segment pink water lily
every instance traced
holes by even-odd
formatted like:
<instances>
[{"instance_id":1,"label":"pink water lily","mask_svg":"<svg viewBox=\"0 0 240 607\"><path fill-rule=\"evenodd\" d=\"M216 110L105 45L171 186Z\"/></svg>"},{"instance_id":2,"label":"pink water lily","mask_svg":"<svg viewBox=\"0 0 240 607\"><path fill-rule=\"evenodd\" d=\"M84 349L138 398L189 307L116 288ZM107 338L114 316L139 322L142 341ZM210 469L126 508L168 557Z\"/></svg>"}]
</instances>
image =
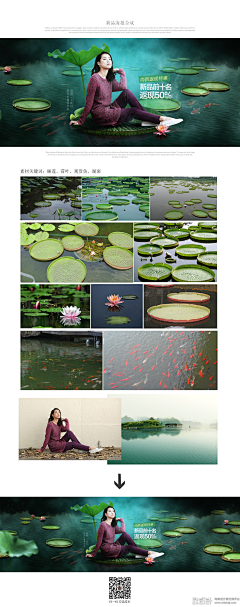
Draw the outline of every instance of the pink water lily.
<instances>
[{"instance_id":1,"label":"pink water lily","mask_svg":"<svg viewBox=\"0 0 240 607\"><path fill-rule=\"evenodd\" d=\"M97 254L93 251L91 251L90 255L93 256L95 256Z\"/></svg>"},{"instance_id":2,"label":"pink water lily","mask_svg":"<svg viewBox=\"0 0 240 607\"><path fill-rule=\"evenodd\" d=\"M109 302L104 304L110 307L118 307L120 303L121 304L124 303L124 300L121 299L121 296L117 295L114 294L114 295L107 296L107 300L108 298Z\"/></svg>"},{"instance_id":3,"label":"pink water lily","mask_svg":"<svg viewBox=\"0 0 240 607\"><path fill-rule=\"evenodd\" d=\"M153 565L154 563L154 559L150 554L149 556L145 558L145 564L148 565Z\"/></svg>"},{"instance_id":4,"label":"pink water lily","mask_svg":"<svg viewBox=\"0 0 240 607\"><path fill-rule=\"evenodd\" d=\"M44 516L41 516L40 519L41 523L42 522L46 520Z\"/></svg>"},{"instance_id":5,"label":"pink water lily","mask_svg":"<svg viewBox=\"0 0 240 607\"><path fill-rule=\"evenodd\" d=\"M153 133L158 136L165 136L166 138L166 133L172 132L168 129L168 126L165 126L160 124L156 126L156 128L157 132Z\"/></svg>"},{"instance_id":6,"label":"pink water lily","mask_svg":"<svg viewBox=\"0 0 240 607\"><path fill-rule=\"evenodd\" d=\"M31 518L35 518L35 515L33 514L32 513Z\"/></svg>"},{"instance_id":7,"label":"pink water lily","mask_svg":"<svg viewBox=\"0 0 240 607\"><path fill-rule=\"evenodd\" d=\"M9 73L13 70L12 69L10 66L6 66L3 71L5 72L3 73Z\"/></svg>"},{"instance_id":8,"label":"pink water lily","mask_svg":"<svg viewBox=\"0 0 240 607\"><path fill-rule=\"evenodd\" d=\"M229 522L229 520L224 520L224 524L227 525Z\"/></svg>"},{"instance_id":9,"label":"pink water lily","mask_svg":"<svg viewBox=\"0 0 240 607\"><path fill-rule=\"evenodd\" d=\"M78 318L81 313L81 310L75 306L69 306L71 307L65 306L61 311L61 321L64 325L65 326L76 326L80 324L82 319Z\"/></svg>"}]
</instances>

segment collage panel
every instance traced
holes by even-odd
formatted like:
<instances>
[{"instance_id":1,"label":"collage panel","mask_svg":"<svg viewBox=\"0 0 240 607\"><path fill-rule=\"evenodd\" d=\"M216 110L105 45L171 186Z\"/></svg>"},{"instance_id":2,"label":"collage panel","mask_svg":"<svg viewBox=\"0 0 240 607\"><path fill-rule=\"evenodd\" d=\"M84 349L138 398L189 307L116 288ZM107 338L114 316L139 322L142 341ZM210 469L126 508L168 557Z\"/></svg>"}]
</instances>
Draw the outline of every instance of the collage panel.
<instances>
[{"instance_id":1,"label":"collage panel","mask_svg":"<svg viewBox=\"0 0 240 607\"><path fill-rule=\"evenodd\" d=\"M82 196L83 200L82 211L82 219L91 221L104 220L134 221L141 221L149 218L150 211L149 196L149 177L92 177L82 177Z\"/></svg>"},{"instance_id":2,"label":"collage panel","mask_svg":"<svg viewBox=\"0 0 240 607\"><path fill-rule=\"evenodd\" d=\"M173 328L202 328L206 329L211 328L217 328L217 285L212 283L203 285L200 283L183 284L179 283L155 284L144 284L144 329Z\"/></svg>"},{"instance_id":3,"label":"collage panel","mask_svg":"<svg viewBox=\"0 0 240 607\"><path fill-rule=\"evenodd\" d=\"M205 221L217 220L217 177L212 177L150 177L150 217L151 221L158 220L176 220L183 219L183 221L192 221L196 217Z\"/></svg>"},{"instance_id":4,"label":"collage panel","mask_svg":"<svg viewBox=\"0 0 240 607\"><path fill-rule=\"evenodd\" d=\"M182 392L176 395L174 391L164 393L164 399L154 394L147 401L145 396L124 394L121 396L122 406L122 417L121 421L122 433L122 453L121 464L139 465L216 465L218 461L218 427L217 392L204 392L204 399L201 391L194 392L194 399L191 392Z\"/></svg>"},{"instance_id":5,"label":"collage panel","mask_svg":"<svg viewBox=\"0 0 240 607\"><path fill-rule=\"evenodd\" d=\"M215 572L223 573L239 571L240 554L239 550L240 502L239 497L204 496L142 497L105 496L45 497L1 497L0 524L1 522L0 543L1 556L0 565L1 571L34 572L67 572L110 573L137 572L149 577L153 573ZM113 582L117 580L122 590L127 579L129 590L135 578L131 577L110 578Z\"/></svg>"},{"instance_id":6,"label":"collage panel","mask_svg":"<svg viewBox=\"0 0 240 607\"><path fill-rule=\"evenodd\" d=\"M21 196L21 203L20 220L33 220L38 222L39 220L48 221L62 220L66 221L71 219L78 220L82 220L82 178L69 176L63 177L57 175L49 177L47 176L31 176L27 175L20 178Z\"/></svg>"},{"instance_id":7,"label":"collage panel","mask_svg":"<svg viewBox=\"0 0 240 607\"><path fill-rule=\"evenodd\" d=\"M44 330L38 329L22 330L20 335L21 341L21 390L84 390L102 390L102 346L103 336L101 331L73 330L50 330Z\"/></svg>"},{"instance_id":8,"label":"collage panel","mask_svg":"<svg viewBox=\"0 0 240 607\"><path fill-rule=\"evenodd\" d=\"M90 328L90 285L85 284L69 284L65 285L51 284L25 283L20 285L21 309L21 329L65 328L75 328L81 326L82 329Z\"/></svg>"},{"instance_id":9,"label":"collage panel","mask_svg":"<svg viewBox=\"0 0 240 607\"><path fill-rule=\"evenodd\" d=\"M108 329L112 327L116 329L121 328L124 324L126 329L143 328L143 296L142 285L132 284L112 284L108 284L91 285L91 324L92 328L97 328Z\"/></svg>"},{"instance_id":10,"label":"collage panel","mask_svg":"<svg viewBox=\"0 0 240 607\"><path fill-rule=\"evenodd\" d=\"M102 399L96 398L80 398L76 399L64 398L59 399L41 398L20 398L19 403L19 460L31 461L36 460L82 460L86 461L95 460L121 460L121 398Z\"/></svg>"}]
</instances>

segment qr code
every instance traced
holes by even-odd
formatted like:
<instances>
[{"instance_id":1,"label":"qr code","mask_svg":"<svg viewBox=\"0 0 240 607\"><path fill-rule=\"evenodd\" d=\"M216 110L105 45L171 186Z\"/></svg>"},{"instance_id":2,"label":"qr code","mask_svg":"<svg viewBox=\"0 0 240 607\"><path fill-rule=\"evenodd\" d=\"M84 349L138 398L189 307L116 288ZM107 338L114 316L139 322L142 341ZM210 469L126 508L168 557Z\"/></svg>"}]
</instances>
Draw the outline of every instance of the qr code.
<instances>
[{"instance_id":1,"label":"qr code","mask_svg":"<svg viewBox=\"0 0 240 607\"><path fill-rule=\"evenodd\" d=\"M129 577L110 577L109 580L109 599L130 599L131 597L131 578Z\"/></svg>"}]
</instances>

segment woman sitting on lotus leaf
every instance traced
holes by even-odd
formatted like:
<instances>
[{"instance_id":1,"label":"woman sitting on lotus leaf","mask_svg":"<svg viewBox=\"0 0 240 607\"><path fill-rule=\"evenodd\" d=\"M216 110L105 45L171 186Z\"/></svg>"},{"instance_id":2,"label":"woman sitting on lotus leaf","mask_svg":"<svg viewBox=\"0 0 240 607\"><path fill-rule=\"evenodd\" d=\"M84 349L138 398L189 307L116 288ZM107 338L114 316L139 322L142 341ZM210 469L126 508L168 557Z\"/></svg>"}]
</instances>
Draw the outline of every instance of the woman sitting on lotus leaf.
<instances>
[{"instance_id":1,"label":"woman sitting on lotus leaf","mask_svg":"<svg viewBox=\"0 0 240 607\"><path fill-rule=\"evenodd\" d=\"M96 125L107 126L116 126L134 119L140 120L143 126L150 126L154 123L156 125L160 123L164 126L177 122L171 118L146 112L134 95L127 87L127 82L124 70L120 68L113 69L113 64L111 55L105 52L101 52L96 58L91 77L88 84L86 103L81 116L78 120L71 120L69 125L83 125L89 113L90 113ZM112 103L112 92L123 91ZM116 73L120 73L120 84L115 77ZM132 107L126 108L127 103Z\"/></svg>"},{"instance_id":2,"label":"woman sitting on lotus leaf","mask_svg":"<svg viewBox=\"0 0 240 607\"><path fill-rule=\"evenodd\" d=\"M97 542L94 551L85 555L89 558L95 557L100 548L103 556L109 558L116 558L124 556L130 552L131 553L135 554L135 558L141 558L145 557L146 559L151 557L151 560L162 555L163 553L154 552L142 549L137 546L129 534L125 532L125 526L123 518L116 518L114 507L106 507L104 511L98 531ZM121 534L119 538L115 541L115 534ZM121 526L117 525L120 520Z\"/></svg>"}]
</instances>

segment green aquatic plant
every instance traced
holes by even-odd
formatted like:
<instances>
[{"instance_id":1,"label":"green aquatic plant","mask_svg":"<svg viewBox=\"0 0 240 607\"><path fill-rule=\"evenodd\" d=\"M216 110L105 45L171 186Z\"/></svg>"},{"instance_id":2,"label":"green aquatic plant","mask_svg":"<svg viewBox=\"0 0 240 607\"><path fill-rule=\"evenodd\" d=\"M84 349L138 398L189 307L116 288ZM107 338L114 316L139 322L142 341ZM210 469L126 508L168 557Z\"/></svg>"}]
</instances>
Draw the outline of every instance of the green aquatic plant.
<instances>
[{"instance_id":1,"label":"green aquatic plant","mask_svg":"<svg viewBox=\"0 0 240 607\"><path fill-rule=\"evenodd\" d=\"M12 557L18 557L25 556L29 557L33 555L38 553L38 548L33 540L27 541L18 537L19 536L13 536L12 532L6 531L0 531L0 550L1 554L10 557L8 565L8 570L10 563Z\"/></svg>"},{"instance_id":2,"label":"green aquatic plant","mask_svg":"<svg viewBox=\"0 0 240 607\"><path fill-rule=\"evenodd\" d=\"M108 503L101 502L99 505L96 505L90 506L87 504L80 506L78 504L72 507L69 508L72 510L82 512L92 517L93 519L96 538L97 540L97 535L95 519L94 517L108 507L113 507L113 503L109 500Z\"/></svg>"},{"instance_id":3,"label":"green aquatic plant","mask_svg":"<svg viewBox=\"0 0 240 607\"><path fill-rule=\"evenodd\" d=\"M88 50L82 50L79 52L75 51L71 48L66 51L61 52L58 48L52 52L48 52L48 57L59 58L70 63L75 65L79 67L82 79L83 89L85 99L86 101L86 94L84 80L83 75L82 66L85 65L103 51L109 54L110 50L109 48L104 42L101 49L94 45Z\"/></svg>"}]
</instances>

